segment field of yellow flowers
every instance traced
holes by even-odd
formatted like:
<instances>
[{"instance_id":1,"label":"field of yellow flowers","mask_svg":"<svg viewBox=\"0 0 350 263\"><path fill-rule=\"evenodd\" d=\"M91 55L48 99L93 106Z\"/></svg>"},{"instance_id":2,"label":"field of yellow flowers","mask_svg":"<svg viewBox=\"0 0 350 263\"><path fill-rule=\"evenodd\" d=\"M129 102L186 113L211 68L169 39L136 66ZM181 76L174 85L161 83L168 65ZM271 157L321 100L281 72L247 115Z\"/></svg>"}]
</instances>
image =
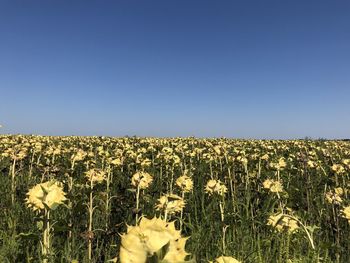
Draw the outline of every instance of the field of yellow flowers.
<instances>
[{"instance_id":1,"label":"field of yellow flowers","mask_svg":"<svg viewBox=\"0 0 350 263\"><path fill-rule=\"evenodd\" d=\"M182 138L90 137L65 137L0 135L0 262L83 262L110 262L133 263L160 262L168 263L195 262L235 263L240 262L276 263L289 262L350 262L350 191L350 141L274 140L250 140Z\"/></svg>"}]
</instances>

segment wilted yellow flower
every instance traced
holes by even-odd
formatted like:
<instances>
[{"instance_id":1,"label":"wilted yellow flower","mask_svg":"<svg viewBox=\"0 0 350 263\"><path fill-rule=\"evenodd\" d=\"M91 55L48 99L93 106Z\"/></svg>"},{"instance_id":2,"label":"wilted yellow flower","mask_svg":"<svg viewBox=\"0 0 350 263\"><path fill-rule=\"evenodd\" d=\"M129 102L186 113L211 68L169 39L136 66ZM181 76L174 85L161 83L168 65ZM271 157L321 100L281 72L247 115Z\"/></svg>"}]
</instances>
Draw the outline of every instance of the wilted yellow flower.
<instances>
[{"instance_id":1,"label":"wilted yellow flower","mask_svg":"<svg viewBox=\"0 0 350 263\"><path fill-rule=\"evenodd\" d=\"M106 173L102 170L94 168L92 169L91 169L85 173L86 176L89 181L95 183L99 183L103 182L106 178Z\"/></svg>"},{"instance_id":2,"label":"wilted yellow flower","mask_svg":"<svg viewBox=\"0 0 350 263\"><path fill-rule=\"evenodd\" d=\"M285 230L291 233L295 231L299 228L299 225L297 221L289 216L282 213L274 215L270 215L270 216L268 219L267 225L269 225L273 227L278 231L280 232Z\"/></svg>"},{"instance_id":3,"label":"wilted yellow flower","mask_svg":"<svg viewBox=\"0 0 350 263\"><path fill-rule=\"evenodd\" d=\"M281 212L280 214L272 215L270 215L268 219L267 224L268 225L275 227L283 216L283 215Z\"/></svg>"},{"instance_id":4,"label":"wilted yellow flower","mask_svg":"<svg viewBox=\"0 0 350 263\"><path fill-rule=\"evenodd\" d=\"M184 262L188 254L185 250L186 238L181 237L180 231L176 230L174 222L167 222L159 218L154 217L153 219L141 218L139 225L133 226L128 226L127 233L122 235L121 238L120 259L121 263L145 263L149 257L151 257L156 253L160 251L164 246L168 245L168 249L162 261L166 262L177 263Z\"/></svg>"},{"instance_id":5,"label":"wilted yellow flower","mask_svg":"<svg viewBox=\"0 0 350 263\"><path fill-rule=\"evenodd\" d=\"M141 162L141 167L149 167L152 163L150 159L147 158L145 159Z\"/></svg>"},{"instance_id":6,"label":"wilted yellow flower","mask_svg":"<svg viewBox=\"0 0 350 263\"><path fill-rule=\"evenodd\" d=\"M287 163L286 163L284 158L282 156L278 161L277 163L270 163L270 167L277 170L283 170L287 165Z\"/></svg>"},{"instance_id":7,"label":"wilted yellow flower","mask_svg":"<svg viewBox=\"0 0 350 263\"><path fill-rule=\"evenodd\" d=\"M268 160L269 159L269 155L268 154L264 154L261 158L263 160Z\"/></svg>"},{"instance_id":8,"label":"wilted yellow flower","mask_svg":"<svg viewBox=\"0 0 350 263\"><path fill-rule=\"evenodd\" d=\"M333 164L331 168L335 173L339 175L345 173L345 168L340 164Z\"/></svg>"},{"instance_id":9,"label":"wilted yellow flower","mask_svg":"<svg viewBox=\"0 0 350 263\"><path fill-rule=\"evenodd\" d=\"M343 218L347 219L350 224L350 206L347 206L345 207L341 210L342 216Z\"/></svg>"},{"instance_id":10,"label":"wilted yellow flower","mask_svg":"<svg viewBox=\"0 0 350 263\"><path fill-rule=\"evenodd\" d=\"M342 201L342 196L344 193L343 189L339 187L333 190L329 191L325 194L325 197L328 203L335 204L340 204L343 200Z\"/></svg>"},{"instance_id":11,"label":"wilted yellow flower","mask_svg":"<svg viewBox=\"0 0 350 263\"><path fill-rule=\"evenodd\" d=\"M347 169L350 169L350 159L344 159L343 158L342 163L349 168Z\"/></svg>"},{"instance_id":12,"label":"wilted yellow flower","mask_svg":"<svg viewBox=\"0 0 350 263\"><path fill-rule=\"evenodd\" d=\"M235 159L238 159L236 160L242 163L242 164L246 166L248 163L248 159L246 157L242 156L239 156Z\"/></svg>"},{"instance_id":13,"label":"wilted yellow flower","mask_svg":"<svg viewBox=\"0 0 350 263\"><path fill-rule=\"evenodd\" d=\"M307 162L307 166L310 168L315 168L316 167L316 163L314 161L310 160Z\"/></svg>"},{"instance_id":14,"label":"wilted yellow flower","mask_svg":"<svg viewBox=\"0 0 350 263\"><path fill-rule=\"evenodd\" d=\"M80 149L74 154L73 154L71 158L73 162L75 162L84 160L87 155L87 153L81 149Z\"/></svg>"},{"instance_id":15,"label":"wilted yellow flower","mask_svg":"<svg viewBox=\"0 0 350 263\"><path fill-rule=\"evenodd\" d=\"M184 192L190 192L193 188L193 183L192 179L188 176L186 175L182 175L184 176L179 177L176 181L177 186Z\"/></svg>"},{"instance_id":16,"label":"wilted yellow flower","mask_svg":"<svg viewBox=\"0 0 350 263\"><path fill-rule=\"evenodd\" d=\"M283 192L283 186L280 181L275 180L271 179L267 179L263 182L263 186L266 190L267 189L271 192L277 193L282 192Z\"/></svg>"},{"instance_id":17,"label":"wilted yellow flower","mask_svg":"<svg viewBox=\"0 0 350 263\"><path fill-rule=\"evenodd\" d=\"M213 148L216 154L220 156L221 155L221 151L220 146L214 146Z\"/></svg>"},{"instance_id":18,"label":"wilted yellow flower","mask_svg":"<svg viewBox=\"0 0 350 263\"><path fill-rule=\"evenodd\" d=\"M28 191L26 201L27 205L35 211L38 210L43 210L47 207L52 210L56 209L58 205L62 204L66 199L65 194L63 190L62 184L56 181L49 181L44 183L38 184L32 188Z\"/></svg>"},{"instance_id":19,"label":"wilted yellow flower","mask_svg":"<svg viewBox=\"0 0 350 263\"><path fill-rule=\"evenodd\" d=\"M111 162L111 164L118 166L120 166L124 163L123 162L121 158L115 158L117 159L112 159Z\"/></svg>"},{"instance_id":20,"label":"wilted yellow flower","mask_svg":"<svg viewBox=\"0 0 350 263\"><path fill-rule=\"evenodd\" d=\"M145 189L149 187L153 180L153 178L149 173L140 171L140 172L135 173L132 177L131 182L132 185L141 189Z\"/></svg>"},{"instance_id":21,"label":"wilted yellow flower","mask_svg":"<svg viewBox=\"0 0 350 263\"><path fill-rule=\"evenodd\" d=\"M241 263L241 261L239 261L236 259L232 257L224 256L222 256L217 258L212 262L211 260L210 263Z\"/></svg>"},{"instance_id":22,"label":"wilted yellow flower","mask_svg":"<svg viewBox=\"0 0 350 263\"><path fill-rule=\"evenodd\" d=\"M155 206L157 210L160 210L165 211L170 215L181 211L185 206L185 201L180 196L173 194L167 194L169 195L164 195L159 198L158 200L158 204Z\"/></svg>"},{"instance_id":23,"label":"wilted yellow flower","mask_svg":"<svg viewBox=\"0 0 350 263\"><path fill-rule=\"evenodd\" d=\"M284 158L283 157L279 159L278 164L279 168L282 169L286 167L287 165L287 163L286 163Z\"/></svg>"},{"instance_id":24,"label":"wilted yellow flower","mask_svg":"<svg viewBox=\"0 0 350 263\"><path fill-rule=\"evenodd\" d=\"M205 190L209 195L216 193L222 196L227 192L227 187L219 180L209 180L206 185Z\"/></svg>"}]
</instances>

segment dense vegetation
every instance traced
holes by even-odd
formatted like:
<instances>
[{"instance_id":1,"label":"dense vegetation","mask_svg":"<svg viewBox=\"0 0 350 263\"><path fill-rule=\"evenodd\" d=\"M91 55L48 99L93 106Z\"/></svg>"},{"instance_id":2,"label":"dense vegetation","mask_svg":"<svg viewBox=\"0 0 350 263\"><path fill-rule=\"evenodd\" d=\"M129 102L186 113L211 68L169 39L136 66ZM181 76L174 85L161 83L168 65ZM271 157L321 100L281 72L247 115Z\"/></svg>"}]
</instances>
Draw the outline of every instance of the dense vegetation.
<instances>
[{"instance_id":1,"label":"dense vegetation","mask_svg":"<svg viewBox=\"0 0 350 263\"><path fill-rule=\"evenodd\" d=\"M181 228L183 236L190 236L185 247L198 262L207 262L221 255L233 256L242 262L350 262L350 245L349 232L350 210L349 205L350 141L323 141L301 140L286 141L174 138L163 139L149 138L69 137L22 136L1 135L0 140L0 262L40 262L42 258L42 232L45 227L41 210L33 211L28 203L27 192L37 184L53 180L63 187L66 200L50 213L51 248L49 262L90 262L102 262L119 257L121 234L127 232L127 225L135 225L136 218L160 216L170 221L176 220L176 229ZM172 212L162 209L163 195L183 201L184 207ZM133 177L137 173L151 176L148 183L141 187ZM193 182L193 187L181 188L176 179L184 175ZM91 177L101 175L93 182ZM50 208L45 205L43 212Z\"/></svg>"}]
</instances>

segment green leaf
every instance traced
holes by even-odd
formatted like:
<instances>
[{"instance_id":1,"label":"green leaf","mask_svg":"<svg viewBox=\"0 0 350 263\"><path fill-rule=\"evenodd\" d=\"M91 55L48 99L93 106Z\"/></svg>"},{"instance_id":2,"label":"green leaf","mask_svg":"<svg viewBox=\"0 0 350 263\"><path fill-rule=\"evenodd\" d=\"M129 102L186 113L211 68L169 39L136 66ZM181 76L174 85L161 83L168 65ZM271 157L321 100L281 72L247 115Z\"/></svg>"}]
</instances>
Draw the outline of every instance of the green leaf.
<instances>
[{"instance_id":1,"label":"green leaf","mask_svg":"<svg viewBox=\"0 0 350 263\"><path fill-rule=\"evenodd\" d=\"M36 240L38 239L38 235L34 233L31 232L25 233L22 232L18 234L17 233L16 238L22 238L32 240Z\"/></svg>"}]
</instances>

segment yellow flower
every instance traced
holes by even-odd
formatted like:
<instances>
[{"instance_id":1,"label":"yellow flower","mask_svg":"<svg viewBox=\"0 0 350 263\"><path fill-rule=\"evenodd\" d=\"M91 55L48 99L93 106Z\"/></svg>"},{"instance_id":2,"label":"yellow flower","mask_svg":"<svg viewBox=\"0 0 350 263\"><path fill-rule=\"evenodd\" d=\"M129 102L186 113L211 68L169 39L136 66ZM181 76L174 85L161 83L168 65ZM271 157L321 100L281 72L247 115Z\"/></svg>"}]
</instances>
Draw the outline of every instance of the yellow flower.
<instances>
[{"instance_id":1,"label":"yellow flower","mask_svg":"<svg viewBox=\"0 0 350 263\"><path fill-rule=\"evenodd\" d=\"M292 233L298 229L299 227L299 225L297 221L291 217L285 214L281 213L274 215L270 215L267 222L267 225L269 225L273 227L278 231L281 232L286 230L287 231L290 233Z\"/></svg>"},{"instance_id":2,"label":"yellow flower","mask_svg":"<svg viewBox=\"0 0 350 263\"><path fill-rule=\"evenodd\" d=\"M84 160L87 155L88 154L84 151L80 149L74 154L73 154L71 158L73 162L75 162Z\"/></svg>"},{"instance_id":3,"label":"yellow flower","mask_svg":"<svg viewBox=\"0 0 350 263\"><path fill-rule=\"evenodd\" d=\"M103 171L102 170L93 168L86 172L85 174L88 180L95 183L99 183L103 182L106 178L106 173Z\"/></svg>"},{"instance_id":4,"label":"yellow flower","mask_svg":"<svg viewBox=\"0 0 350 263\"><path fill-rule=\"evenodd\" d=\"M287 165L287 163L286 163L284 158L283 157L279 159L278 163L279 169L282 169L286 167Z\"/></svg>"},{"instance_id":5,"label":"yellow flower","mask_svg":"<svg viewBox=\"0 0 350 263\"><path fill-rule=\"evenodd\" d=\"M341 210L342 216L343 218L347 219L350 224L350 206L347 206L345 207Z\"/></svg>"},{"instance_id":6,"label":"yellow flower","mask_svg":"<svg viewBox=\"0 0 350 263\"><path fill-rule=\"evenodd\" d=\"M271 179L266 179L263 183L263 187L271 192L276 193L283 192L283 186L280 181L275 180Z\"/></svg>"},{"instance_id":7,"label":"yellow flower","mask_svg":"<svg viewBox=\"0 0 350 263\"><path fill-rule=\"evenodd\" d=\"M188 176L186 175L182 175L184 176L179 177L176 181L177 186L184 192L190 192L193 188L193 183L192 179Z\"/></svg>"},{"instance_id":8,"label":"yellow flower","mask_svg":"<svg viewBox=\"0 0 350 263\"><path fill-rule=\"evenodd\" d=\"M150 159L147 158L145 159L141 162L141 167L149 167L152 163Z\"/></svg>"},{"instance_id":9,"label":"yellow flower","mask_svg":"<svg viewBox=\"0 0 350 263\"><path fill-rule=\"evenodd\" d=\"M173 214L177 212L180 212L185 206L185 202L180 196L173 194L167 194L169 195L164 195L159 198L158 200L158 204L155 206L157 210L160 210L165 211L169 214Z\"/></svg>"},{"instance_id":10,"label":"yellow flower","mask_svg":"<svg viewBox=\"0 0 350 263\"><path fill-rule=\"evenodd\" d=\"M263 187L266 189L270 189L273 183L273 181L269 179L266 179L263 183Z\"/></svg>"},{"instance_id":11,"label":"yellow flower","mask_svg":"<svg viewBox=\"0 0 350 263\"><path fill-rule=\"evenodd\" d=\"M345 168L340 164L333 164L331 168L335 173L339 175L345 173Z\"/></svg>"},{"instance_id":12,"label":"yellow flower","mask_svg":"<svg viewBox=\"0 0 350 263\"><path fill-rule=\"evenodd\" d=\"M212 263L241 263L241 262L234 258L232 257L223 256L216 258L214 262Z\"/></svg>"},{"instance_id":13,"label":"yellow flower","mask_svg":"<svg viewBox=\"0 0 350 263\"><path fill-rule=\"evenodd\" d=\"M282 220L284 220L285 224L287 227L289 232L293 232L297 230L299 227L299 225L297 221L291 218L287 217L286 217Z\"/></svg>"},{"instance_id":14,"label":"yellow flower","mask_svg":"<svg viewBox=\"0 0 350 263\"><path fill-rule=\"evenodd\" d=\"M243 165L247 165L248 163L248 159L246 157L242 156L238 156L237 159L237 161L241 162Z\"/></svg>"},{"instance_id":15,"label":"yellow flower","mask_svg":"<svg viewBox=\"0 0 350 263\"><path fill-rule=\"evenodd\" d=\"M112 159L111 161L111 165L112 164L116 166L120 166L124 163L123 162L121 158L115 158L117 159Z\"/></svg>"},{"instance_id":16,"label":"yellow flower","mask_svg":"<svg viewBox=\"0 0 350 263\"><path fill-rule=\"evenodd\" d=\"M275 227L283 216L283 214L277 214L275 215L270 215L268 219L267 225L269 225L273 227Z\"/></svg>"},{"instance_id":17,"label":"yellow flower","mask_svg":"<svg viewBox=\"0 0 350 263\"><path fill-rule=\"evenodd\" d=\"M325 197L328 203L333 204L340 204L343 200L342 201L342 196L344 193L343 189L339 187L332 190L330 191L325 194Z\"/></svg>"},{"instance_id":18,"label":"yellow flower","mask_svg":"<svg viewBox=\"0 0 350 263\"><path fill-rule=\"evenodd\" d=\"M268 154L264 154L261 158L263 160L268 160L269 159L269 155Z\"/></svg>"},{"instance_id":19,"label":"yellow flower","mask_svg":"<svg viewBox=\"0 0 350 263\"><path fill-rule=\"evenodd\" d=\"M206 185L205 190L209 195L216 193L222 196L227 192L227 187L219 180L209 180Z\"/></svg>"},{"instance_id":20,"label":"yellow flower","mask_svg":"<svg viewBox=\"0 0 350 263\"><path fill-rule=\"evenodd\" d=\"M343 158L342 163L349 168L347 169L350 169L350 159L344 159Z\"/></svg>"},{"instance_id":21,"label":"yellow flower","mask_svg":"<svg viewBox=\"0 0 350 263\"><path fill-rule=\"evenodd\" d=\"M314 161L310 160L307 162L307 166L310 168L315 168L316 167L316 163Z\"/></svg>"},{"instance_id":22,"label":"yellow flower","mask_svg":"<svg viewBox=\"0 0 350 263\"><path fill-rule=\"evenodd\" d=\"M185 250L186 238L181 237L180 231L176 230L174 222L169 223L159 218L154 217L153 219L141 218L139 225L133 226L129 226L126 234L121 235L120 259L121 263L145 263L149 257L160 251L164 246L169 245L168 249L163 259L164 262L170 262L175 263L184 262L187 255L189 255Z\"/></svg>"},{"instance_id":23,"label":"yellow flower","mask_svg":"<svg viewBox=\"0 0 350 263\"><path fill-rule=\"evenodd\" d=\"M47 207L52 210L56 209L58 205L62 204L66 199L61 183L54 181L49 181L44 183L38 184L32 188L28 191L26 201L27 205L35 211L38 210L43 210Z\"/></svg>"},{"instance_id":24,"label":"yellow flower","mask_svg":"<svg viewBox=\"0 0 350 263\"><path fill-rule=\"evenodd\" d=\"M221 155L221 150L219 146L214 146L213 148L216 154L219 156Z\"/></svg>"},{"instance_id":25,"label":"yellow flower","mask_svg":"<svg viewBox=\"0 0 350 263\"><path fill-rule=\"evenodd\" d=\"M148 173L140 171L140 172L135 173L132 177L131 182L132 185L136 187L140 187L140 189L144 189L148 188L151 183L152 183L153 179L153 177Z\"/></svg>"},{"instance_id":26,"label":"yellow flower","mask_svg":"<svg viewBox=\"0 0 350 263\"><path fill-rule=\"evenodd\" d=\"M278 161L277 163L270 163L270 167L277 170L283 170L287 165L287 163L286 163L284 158L282 156Z\"/></svg>"}]
</instances>

